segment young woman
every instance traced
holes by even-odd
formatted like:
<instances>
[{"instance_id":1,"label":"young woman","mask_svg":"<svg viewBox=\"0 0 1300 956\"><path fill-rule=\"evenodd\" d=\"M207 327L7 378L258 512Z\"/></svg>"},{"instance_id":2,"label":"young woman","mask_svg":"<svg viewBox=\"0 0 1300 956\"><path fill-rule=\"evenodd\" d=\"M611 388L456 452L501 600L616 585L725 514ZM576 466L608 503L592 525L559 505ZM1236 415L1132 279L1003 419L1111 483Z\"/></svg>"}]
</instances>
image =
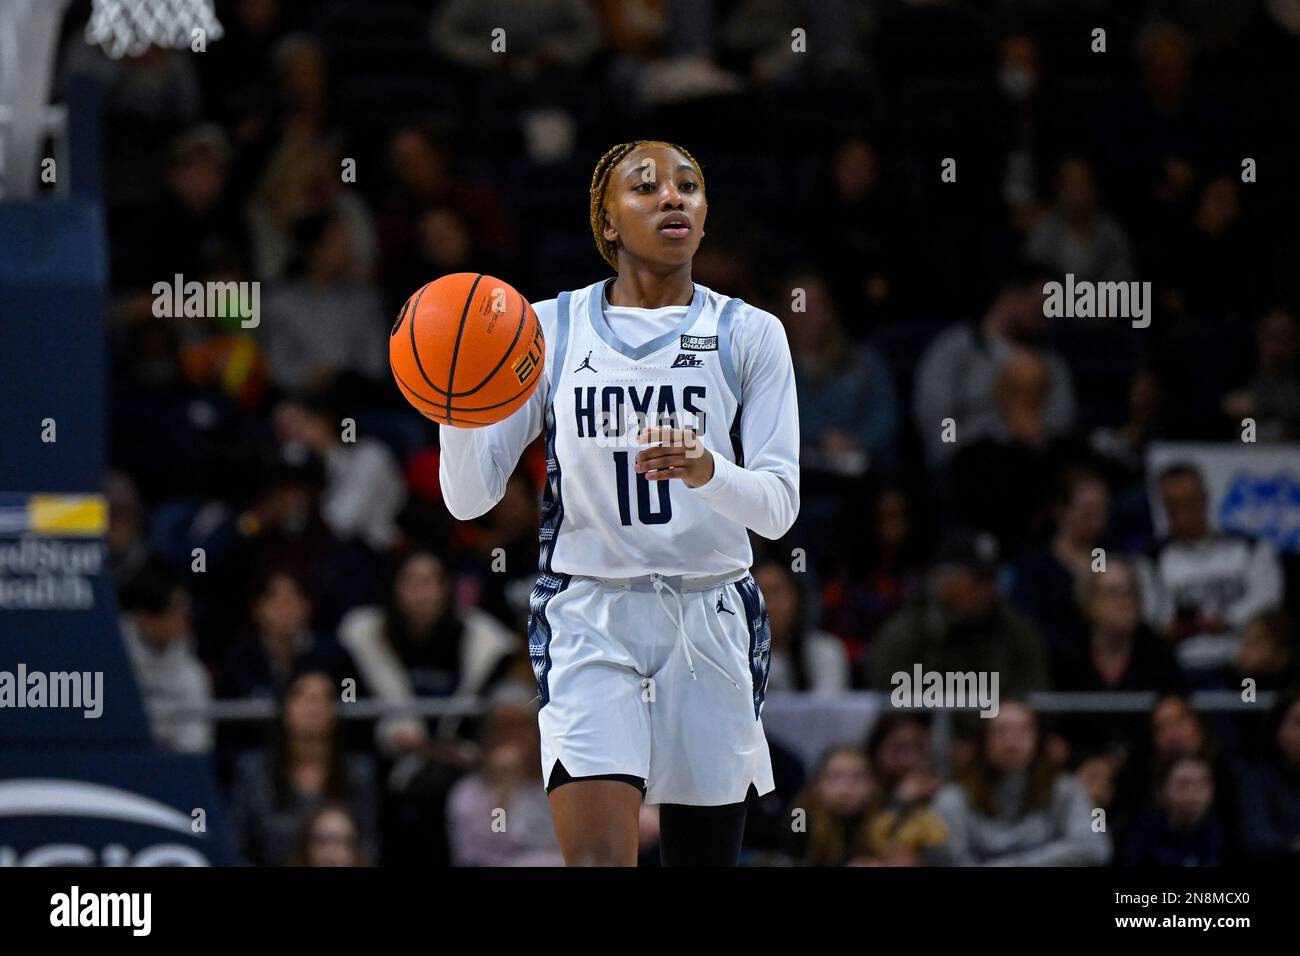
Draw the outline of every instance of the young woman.
<instances>
[{"instance_id":1,"label":"young woman","mask_svg":"<svg viewBox=\"0 0 1300 956\"><path fill-rule=\"evenodd\" d=\"M483 514L498 501L525 445L544 430L548 460L541 519L539 575L531 600L528 638L539 689L542 769L561 847L569 865L634 865L640 802L660 805L663 863L733 865L738 861L747 793L773 790L771 763L760 719L768 672L770 635L764 599L752 575L748 529L777 540L794 524L799 500L797 403L789 346L776 317L692 282L692 261L704 232L707 204L701 167L683 148L660 141L638 141L613 147L596 166L590 191L591 225L599 252L618 275L535 305L548 344L546 374L528 404L506 420L482 429L441 428L440 480L448 509L461 521Z\"/></svg>"}]
</instances>

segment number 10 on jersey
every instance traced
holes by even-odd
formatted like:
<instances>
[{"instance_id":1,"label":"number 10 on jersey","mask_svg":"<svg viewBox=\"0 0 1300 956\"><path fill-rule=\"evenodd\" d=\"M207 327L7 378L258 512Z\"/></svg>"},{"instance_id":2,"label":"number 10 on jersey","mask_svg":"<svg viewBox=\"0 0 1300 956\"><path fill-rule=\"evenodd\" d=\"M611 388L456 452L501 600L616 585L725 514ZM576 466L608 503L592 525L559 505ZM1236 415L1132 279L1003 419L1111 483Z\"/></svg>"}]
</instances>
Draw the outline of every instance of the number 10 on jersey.
<instances>
[{"instance_id":1,"label":"number 10 on jersey","mask_svg":"<svg viewBox=\"0 0 1300 956\"><path fill-rule=\"evenodd\" d=\"M651 483L644 473L634 473L634 460L628 450L614 452L615 472L619 510L621 525L632 526L630 479L634 475L636 484L637 516L642 525L654 525L667 523L671 519L672 513L668 480L656 481L658 496L658 510L651 510Z\"/></svg>"}]
</instances>

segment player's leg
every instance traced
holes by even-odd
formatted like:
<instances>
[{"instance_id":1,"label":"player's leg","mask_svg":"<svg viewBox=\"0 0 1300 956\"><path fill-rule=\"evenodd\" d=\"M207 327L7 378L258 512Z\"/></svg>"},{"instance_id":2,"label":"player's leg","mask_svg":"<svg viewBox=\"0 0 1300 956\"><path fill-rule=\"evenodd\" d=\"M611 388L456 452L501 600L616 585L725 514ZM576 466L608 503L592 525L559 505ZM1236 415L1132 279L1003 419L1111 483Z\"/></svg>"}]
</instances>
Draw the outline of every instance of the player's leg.
<instances>
[{"instance_id":1,"label":"player's leg","mask_svg":"<svg viewBox=\"0 0 1300 956\"><path fill-rule=\"evenodd\" d=\"M770 634L765 608L755 582L750 578L718 590L685 593L683 622L691 641L694 676L684 649L678 644L655 677L656 696L650 706L653 740L648 802L660 804L661 857L665 865L735 866L740 856L749 793L769 793L773 787L770 756L759 716L766 681Z\"/></svg>"},{"instance_id":2,"label":"player's leg","mask_svg":"<svg viewBox=\"0 0 1300 956\"><path fill-rule=\"evenodd\" d=\"M637 862L639 838L638 820L644 785L640 777L614 774L574 779L558 761L548 783L549 802L561 850L567 866L635 866Z\"/></svg>"},{"instance_id":3,"label":"player's leg","mask_svg":"<svg viewBox=\"0 0 1300 956\"><path fill-rule=\"evenodd\" d=\"M542 767L558 841L568 865L635 866L638 850L639 810L649 769L650 724L642 689L644 669L634 649L623 641L626 595L606 589L589 580L576 579L552 595L535 589L530 626L530 645L542 695L539 715Z\"/></svg>"},{"instance_id":4,"label":"player's leg","mask_svg":"<svg viewBox=\"0 0 1300 956\"><path fill-rule=\"evenodd\" d=\"M679 804L662 804L659 809L660 835L660 856L663 866L735 866L739 862L747 814L747 802L742 802L718 806L694 806Z\"/></svg>"}]
</instances>

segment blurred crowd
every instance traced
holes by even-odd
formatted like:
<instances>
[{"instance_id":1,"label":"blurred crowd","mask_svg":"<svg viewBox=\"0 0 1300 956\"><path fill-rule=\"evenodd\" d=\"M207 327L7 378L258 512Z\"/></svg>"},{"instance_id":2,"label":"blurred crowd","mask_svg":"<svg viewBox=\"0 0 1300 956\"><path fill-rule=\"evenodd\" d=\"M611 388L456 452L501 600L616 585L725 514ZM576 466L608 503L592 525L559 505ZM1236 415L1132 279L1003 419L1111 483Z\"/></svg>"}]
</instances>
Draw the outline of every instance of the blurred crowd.
<instances>
[{"instance_id":1,"label":"blurred crowd","mask_svg":"<svg viewBox=\"0 0 1300 956\"><path fill-rule=\"evenodd\" d=\"M865 740L845 740L809 767L773 739L778 791L751 806L746 860L790 864L1214 865L1232 861L1300 861L1300 721L1296 559L1261 541L1214 530L1205 477L1189 462L1148 473L1152 441L1240 442L1243 417L1255 420L1259 445L1296 448L1300 432L1300 184L1295 183L1300 2L1083 2L1072 4L816 0L217 0L226 35L201 53L158 50L115 62L83 43L73 5L59 77L93 74L105 92L104 169L110 257L109 544L127 646L161 747L212 755L246 861L257 865L550 864L560 860L540 779L533 679L524 640L545 455L530 447L497 507L477 522L455 523L440 501L437 428L403 403L385 367L386 333L400 305L417 286L450 271L493 272L537 302L606 275L587 228L588 183L596 159L614 142L656 136L684 143L703 164L712 211L695 281L766 308L784 321L798 379L803 470L801 518L782 541L753 540L772 630L771 692L887 691L896 670L998 671L1003 701L997 718L964 723L941 755L922 715L885 712ZM1070 273L1078 280L1152 282L1152 320L1044 318L1043 284ZM154 285L183 281L260 283L258 326L244 329L239 291L212 314L155 318ZM1043 690L1158 692L1151 714L1044 714L1018 701ZM1242 715L1198 713L1186 701L1191 690L1240 690L1245 677L1279 702ZM212 701L273 701L276 719L213 722L164 710ZM477 702L475 711L424 719L399 705L445 698ZM344 719L351 700L393 703L382 720ZM656 816L643 811L644 862L655 861Z\"/></svg>"}]
</instances>

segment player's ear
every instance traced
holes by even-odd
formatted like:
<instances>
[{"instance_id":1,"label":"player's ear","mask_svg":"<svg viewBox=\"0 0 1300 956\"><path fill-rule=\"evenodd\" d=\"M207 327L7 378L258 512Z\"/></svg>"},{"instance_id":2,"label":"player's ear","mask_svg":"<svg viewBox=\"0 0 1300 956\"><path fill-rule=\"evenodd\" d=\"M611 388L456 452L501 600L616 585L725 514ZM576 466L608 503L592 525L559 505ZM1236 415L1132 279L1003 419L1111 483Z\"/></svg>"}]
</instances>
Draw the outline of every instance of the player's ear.
<instances>
[{"instance_id":1,"label":"player's ear","mask_svg":"<svg viewBox=\"0 0 1300 956\"><path fill-rule=\"evenodd\" d=\"M608 213L606 212L603 216L604 225L602 231L604 238L611 242L616 242L619 237L617 229L611 223Z\"/></svg>"}]
</instances>

